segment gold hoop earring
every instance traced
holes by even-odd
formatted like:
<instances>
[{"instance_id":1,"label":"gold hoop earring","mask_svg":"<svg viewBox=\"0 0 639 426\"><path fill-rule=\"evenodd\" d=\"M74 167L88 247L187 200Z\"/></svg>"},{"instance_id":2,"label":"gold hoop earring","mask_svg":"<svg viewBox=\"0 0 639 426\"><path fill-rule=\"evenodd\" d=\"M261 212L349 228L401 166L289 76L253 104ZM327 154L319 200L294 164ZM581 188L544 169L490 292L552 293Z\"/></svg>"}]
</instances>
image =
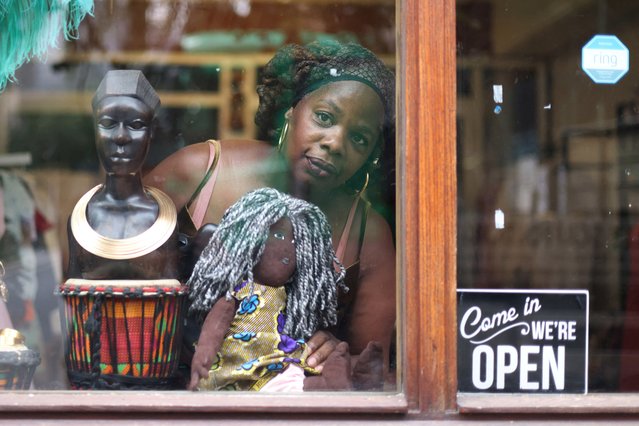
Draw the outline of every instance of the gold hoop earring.
<instances>
[{"instance_id":1,"label":"gold hoop earring","mask_svg":"<svg viewBox=\"0 0 639 426\"><path fill-rule=\"evenodd\" d=\"M277 148L278 152L281 152L284 144L284 142L287 137L288 132L289 128L289 124L288 120L286 120L281 131L279 136Z\"/></svg>"},{"instance_id":2,"label":"gold hoop earring","mask_svg":"<svg viewBox=\"0 0 639 426\"><path fill-rule=\"evenodd\" d=\"M369 181L369 172L366 172L365 182L364 183L362 187L358 192L357 190L357 194L362 194L367 188Z\"/></svg>"}]
</instances>

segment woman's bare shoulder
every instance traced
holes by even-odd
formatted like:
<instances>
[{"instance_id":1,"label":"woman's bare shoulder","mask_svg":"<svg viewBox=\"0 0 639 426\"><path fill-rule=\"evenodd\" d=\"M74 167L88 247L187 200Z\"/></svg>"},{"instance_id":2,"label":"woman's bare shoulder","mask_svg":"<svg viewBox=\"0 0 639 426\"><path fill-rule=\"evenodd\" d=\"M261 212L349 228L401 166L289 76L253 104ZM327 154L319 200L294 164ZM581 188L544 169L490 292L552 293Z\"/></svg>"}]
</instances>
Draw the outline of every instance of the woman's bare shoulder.
<instances>
[{"instance_id":1,"label":"woman's bare shoulder","mask_svg":"<svg viewBox=\"0 0 639 426\"><path fill-rule=\"evenodd\" d=\"M221 151L218 167L218 174L217 181L223 183L217 186L213 198L219 204L219 208L225 207L247 191L264 185L265 180L261 167L273 153L273 147L262 141L246 139L228 139L220 141ZM168 194L178 209L186 204L206 174L210 158L214 152L211 148L211 144L207 141L186 146L167 157L144 177L144 184L158 188ZM216 209L209 209L214 215Z\"/></svg>"},{"instance_id":2,"label":"woman's bare shoulder","mask_svg":"<svg viewBox=\"0 0 639 426\"><path fill-rule=\"evenodd\" d=\"M274 150L273 146L263 141L250 139L225 139L220 141L222 152L222 158L225 160L229 160L234 163L238 161L259 161L267 159L273 154Z\"/></svg>"},{"instance_id":3,"label":"woman's bare shoulder","mask_svg":"<svg viewBox=\"0 0 639 426\"><path fill-rule=\"evenodd\" d=\"M220 169L218 181L231 183L233 188L229 188L225 191L230 198L238 198L247 192L261 187L268 186L272 179L272 172L276 159L274 148L266 143L261 141L253 140L241 140L225 140L221 142L222 148L220 164ZM234 196L230 197L231 192Z\"/></svg>"},{"instance_id":4,"label":"woman's bare shoulder","mask_svg":"<svg viewBox=\"0 0 639 426\"><path fill-rule=\"evenodd\" d=\"M395 246L391 229L387 221L377 212L371 208L367 218L366 229L360 255L361 266L363 270L377 270L380 268L387 268L394 265L395 261Z\"/></svg>"},{"instance_id":5,"label":"woman's bare shoulder","mask_svg":"<svg viewBox=\"0 0 639 426\"><path fill-rule=\"evenodd\" d=\"M144 184L150 186L160 189L170 197L178 209L187 203L191 195L195 190L206 173L209 156L209 150L208 143L204 142L190 145L180 149L169 156L162 161L148 173L143 178Z\"/></svg>"},{"instance_id":6,"label":"woman's bare shoulder","mask_svg":"<svg viewBox=\"0 0 639 426\"><path fill-rule=\"evenodd\" d=\"M185 146L167 157L148 173L144 177L145 184L157 187L162 188L166 185L167 180L189 181L195 176L201 176L206 169L208 162L209 152L208 143L204 142Z\"/></svg>"},{"instance_id":7,"label":"woman's bare shoulder","mask_svg":"<svg viewBox=\"0 0 639 426\"><path fill-rule=\"evenodd\" d=\"M365 240L367 239L372 240L382 240L385 244L389 244L393 245L391 228L386 219L374 209L370 207L367 217Z\"/></svg>"}]
</instances>

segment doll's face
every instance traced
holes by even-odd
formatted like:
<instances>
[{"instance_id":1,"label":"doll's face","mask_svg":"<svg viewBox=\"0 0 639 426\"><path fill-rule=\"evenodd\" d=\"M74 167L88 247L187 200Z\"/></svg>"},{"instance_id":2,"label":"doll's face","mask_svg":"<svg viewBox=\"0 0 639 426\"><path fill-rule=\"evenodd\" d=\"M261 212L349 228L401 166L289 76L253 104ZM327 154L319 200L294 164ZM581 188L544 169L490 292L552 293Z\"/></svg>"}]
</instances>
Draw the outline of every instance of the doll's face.
<instances>
[{"instance_id":1,"label":"doll's face","mask_svg":"<svg viewBox=\"0 0 639 426\"><path fill-rule=\"evenodd\" d=\"M268 238L260 261L255 267L253 272L255 280L261 284L276 287L284 286L296 270L296 250L293 235L293 228L291 222L288 218L283 218L270 227Z\"/></svg>"}]
</instances>

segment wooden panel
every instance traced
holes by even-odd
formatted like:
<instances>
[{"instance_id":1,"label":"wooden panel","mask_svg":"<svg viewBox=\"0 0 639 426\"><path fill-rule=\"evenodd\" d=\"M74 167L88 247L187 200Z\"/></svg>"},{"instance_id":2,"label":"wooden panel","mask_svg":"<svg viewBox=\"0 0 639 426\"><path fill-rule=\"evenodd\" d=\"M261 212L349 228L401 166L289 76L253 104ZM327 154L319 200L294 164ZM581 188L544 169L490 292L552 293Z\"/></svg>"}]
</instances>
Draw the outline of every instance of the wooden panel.
<instances>
[{"instance_id":1,"label":"wooden panel","mask_svg":"<svg viewBox=\"0 0 639 426\"><path fill-rule=\"evenodd\" d=\"M463 414L493 414L497 413L504 414L508 413L529 414L545 414L547 419L553 414L584 414L588 413L595 414L639 414L639 396L635 394L622 393L618 394L591 394L587 395L569 394L557 395L539 394L535 395L525 394L514 395L492 394L462 394L458 394L459 411Z\"/></svg>"},{"instance_id":2,"label":"wooden panel","mask_svg":"<svg viewBox=\"0 0 639 426\"><path fill-rule=\"evenodd\" d=\"M145 416L150 419L170 412L183 413L208 413L209 419L212 413L345 413L401 413L406 411L406 405L403 396L394 394L338 393L319 392L298 394L262 394L255 392L199 392L177 391L150 391L146 392L126 391L122 392L104 391L97 392L77 391L54 392L50 391L31 392L21 391L0 394L0 411L5 419L9 412L20 413L34 413L41 412L73 415L79 413L108 413L125 415L135 413L149 413Z\"/></svg>"},{"instance_id":3,"label":"wooden panel","mask_svg":"<svg viewBox=\"0 0 639 426\"><path fill-rule=\"evenodd\" d=\"M404 248L400 270L404 287L403 311L405 328L402 333L404 348L404 373L409 409L421 412L442 413L455 408L456 378L455 288L456 274L455 256L456 250L455 103L455 71L454 2L450 0L405 0L401 13L401 26L405 35L401 48L400 80L404 82L397 125L405 142L402 158L404 212L400 212L400 229L404 230L403 241Z\"/></svg>"}]
</instances>

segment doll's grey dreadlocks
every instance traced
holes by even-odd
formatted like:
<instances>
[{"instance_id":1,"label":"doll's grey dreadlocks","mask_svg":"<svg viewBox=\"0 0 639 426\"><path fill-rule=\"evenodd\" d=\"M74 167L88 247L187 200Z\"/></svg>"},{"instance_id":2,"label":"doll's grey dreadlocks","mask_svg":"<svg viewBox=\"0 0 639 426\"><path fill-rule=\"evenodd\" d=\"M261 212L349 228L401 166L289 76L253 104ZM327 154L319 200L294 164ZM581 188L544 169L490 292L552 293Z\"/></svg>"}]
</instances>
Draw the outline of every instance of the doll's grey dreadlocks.
<instances>
[{"instance_id":1,"label":"doll's grey dreadlocks","mask_svg":"<svg viewBox=\"0 0 639 426\"><path fill-rule=\"evenodd\" d=\"M286 287L287 299L285 333L295 339L308 338L320 327L330 327L337 322L337 286L343 286L344 268L336 257L332 244L331 229L325 216L318 207L305 201L289 196L271 188L263 188L248 193L228 209L196 264L188 283L191 288L190 297L192 301L191 311L202 313L208 312L216 301L227 294L244 281L253 282L253 269L261 258L271 226L284 217L288 217L292 223L296 252L296 272ZM339 265L337 272L334 265Z\"/></svg>"}]
</instances>

